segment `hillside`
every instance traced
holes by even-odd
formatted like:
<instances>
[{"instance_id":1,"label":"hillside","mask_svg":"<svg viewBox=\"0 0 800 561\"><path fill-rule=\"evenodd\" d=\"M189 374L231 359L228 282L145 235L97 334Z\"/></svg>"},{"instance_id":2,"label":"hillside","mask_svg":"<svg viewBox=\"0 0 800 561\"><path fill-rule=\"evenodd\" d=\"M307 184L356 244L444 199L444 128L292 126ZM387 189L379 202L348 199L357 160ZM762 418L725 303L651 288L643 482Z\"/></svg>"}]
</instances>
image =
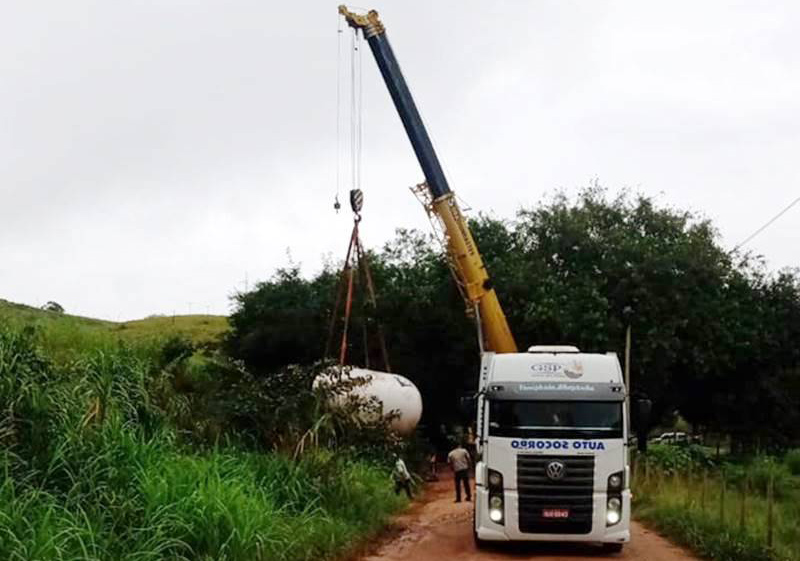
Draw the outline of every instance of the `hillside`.
<instances>
[{"instance_id":1,"label":"hillside","mask_svg":"<svg viewBox=\"0 0 800 561\"><path fill-rule=\"evenodd\" d=\"M210 315L153 316L143 319L124 322L116 322L52 312L0 299L0 322L18 325L38 325L50 331L77 331L89 336L95 335L99 337L115 335L127 340L138 340L175 334L182 334L188 336L197 344L203 345L215 342L228 330L228 321L226 316Z\"/></svg>"}]
</instances>

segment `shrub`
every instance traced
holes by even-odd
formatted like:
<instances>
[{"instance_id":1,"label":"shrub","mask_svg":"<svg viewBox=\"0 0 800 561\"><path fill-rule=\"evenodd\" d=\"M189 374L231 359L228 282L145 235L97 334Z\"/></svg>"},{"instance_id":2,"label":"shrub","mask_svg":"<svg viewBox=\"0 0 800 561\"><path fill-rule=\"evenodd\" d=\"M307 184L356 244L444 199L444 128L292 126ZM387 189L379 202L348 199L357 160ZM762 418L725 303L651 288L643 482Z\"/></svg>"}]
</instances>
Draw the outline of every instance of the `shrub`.
<instances>
[{"instance_id":1,"label":"shrub","mask_svg":"<svg viewBox=\"0 0 800 561\"><path fill-rule=\"evenodd\" d=\"M787 452L784 458L784 462L791 474L796 476L800 476L800 449L794 449Z\"/></svg>"},{"instance_id":2,"label":"shrub","mask_svg":"<svg viewBox=\"0 0 800 561\"><path fill-rule=\"evenodd\" d=\"M680 446L664 444L653 444L648 446L648 451L640 458L657 468L668 474L680 473L684 473L690 470L697 470L705 468L713 467L714 461L706 452L702 447L696 445Z\"/></svg>"},{"instance_id":3,"label":"shrub","mask_svg":"<svg viewBox=\"0 0 800 561\"><path fill-rule=\"evenodd\" d=\"M756 458L744 468L750 476L750 482L751 488L764 495L766 495L770 479L772 478L775 496L780 498L788 496L795 487L795 483L788 466L770 457L763 456Z\"/></svg>"}]
</instances>

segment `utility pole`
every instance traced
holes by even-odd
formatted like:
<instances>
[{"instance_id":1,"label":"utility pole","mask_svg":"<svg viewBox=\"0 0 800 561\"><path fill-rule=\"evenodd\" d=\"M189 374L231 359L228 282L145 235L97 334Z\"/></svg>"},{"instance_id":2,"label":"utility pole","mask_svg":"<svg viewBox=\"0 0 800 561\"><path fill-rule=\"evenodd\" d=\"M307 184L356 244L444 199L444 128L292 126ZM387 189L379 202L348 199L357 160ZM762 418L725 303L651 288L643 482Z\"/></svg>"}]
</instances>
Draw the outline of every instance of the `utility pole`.
<instances>
[{"instance_id":1,"label":"utility pole","mask_svg":"<svg viewBox=\"0 0 800 561\"><path fill-rule=\"evenodd\" d=\"M630 361L631 339L631 325L628 323L626 331L625 356L625 366L624 377L626 388L630 395Z\"/></svg>"},{"instance_id":2,"label":"utility pole","mask_svg":"<svg viewBox=\"0 0 800 561\"><path fill-rule=\"evenodd\" d=\"M623 316L625 317L626 325L624 369L624 381L626 390L628 397L626 401L626 412L629 425L631 420L630 417L631 413L630 406L630 396L632 396L630 381L630 362L631 340L632 329L631 325L633 310L630 306L626 306L623 310Z\"/></svg>"}]
</instances>

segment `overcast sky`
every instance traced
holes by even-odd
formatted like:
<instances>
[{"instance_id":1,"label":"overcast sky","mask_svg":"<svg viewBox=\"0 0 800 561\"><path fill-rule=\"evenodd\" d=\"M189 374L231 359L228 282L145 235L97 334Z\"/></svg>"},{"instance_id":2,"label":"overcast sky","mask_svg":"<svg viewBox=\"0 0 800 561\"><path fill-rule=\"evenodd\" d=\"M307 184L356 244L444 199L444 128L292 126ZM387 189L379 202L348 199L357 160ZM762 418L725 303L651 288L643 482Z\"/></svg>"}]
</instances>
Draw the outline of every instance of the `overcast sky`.
<instances>
[{"instance_id":1,"label":"overcast sky","mask_svg":"<svg viewBox=\"0 0 800 561\"><path fill-rule=\"evenodd\" d=\"M333 213L336 173L337 2L236 1L7 1L0 3L0 298L36 305L55 299L72 313L117 320L162 313L228 313L230 294L288 264L287 250L310 276L326 257L341 258L351 227L349 212ZM596 178L613 192L626 187L654 196L662 203L701 212L716 222L724 245L730 249L800 194L800 2L437 1L419 2L375 1L454 190L474 209L510 218L520 206L532 206L560 187L573 194ZM429 228L426 216L407 188L423 178L368 49L363 54L363 239L368 246L381 246L397 227ZM747 245L765 256L771 269L800 265L800 204ZM342 77L349 77L349 35L343 34ZM343 110L349 106L347 84L343 84Z\"/></svg>"}]
</instances>

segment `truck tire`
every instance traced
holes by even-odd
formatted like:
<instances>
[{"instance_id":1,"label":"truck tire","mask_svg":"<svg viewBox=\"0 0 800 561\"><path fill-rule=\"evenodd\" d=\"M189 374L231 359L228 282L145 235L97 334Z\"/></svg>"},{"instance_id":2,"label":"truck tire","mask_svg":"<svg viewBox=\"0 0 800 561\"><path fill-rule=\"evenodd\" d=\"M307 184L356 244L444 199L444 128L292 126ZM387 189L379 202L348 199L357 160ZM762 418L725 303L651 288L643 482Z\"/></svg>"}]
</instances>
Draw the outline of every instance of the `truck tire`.
<instances>
[{"instance_id":1,"label":"truck tire","mask_svg":"<svg viewBox=\"0 0 800 561\"><path fill-rule=\"evenodd\" d=\"M602 548L604 553L613 554L622 552L624 543L603 543Z\"/></svg>"}]
</instances>

